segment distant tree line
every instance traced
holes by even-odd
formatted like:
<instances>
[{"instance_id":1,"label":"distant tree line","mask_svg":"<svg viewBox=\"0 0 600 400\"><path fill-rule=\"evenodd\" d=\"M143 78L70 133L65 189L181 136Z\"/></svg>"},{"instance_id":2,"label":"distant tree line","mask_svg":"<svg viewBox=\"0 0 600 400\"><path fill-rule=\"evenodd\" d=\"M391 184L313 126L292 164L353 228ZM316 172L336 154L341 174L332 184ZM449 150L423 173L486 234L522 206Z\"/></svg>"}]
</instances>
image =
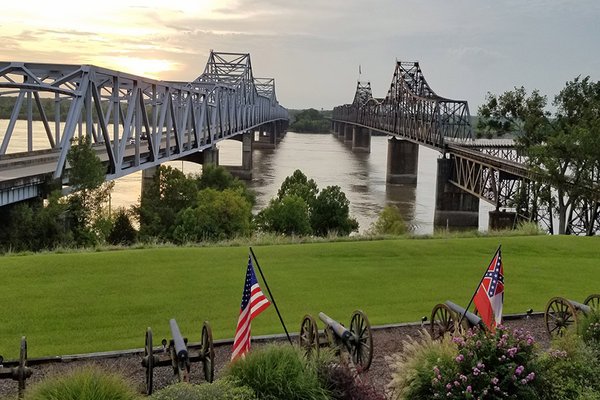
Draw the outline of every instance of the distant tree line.
<instances>
[{"instance_id":1,"label":"distant tree line","mask_svg":"<svg viewBox=\"0 0 600 400\"><path fill-rule=\"evenodd\" d=\"M296 110L290 111L290 115L293 120L290 126L290 130L297 132L316 133L325 133L329 132L331 123L330 120L326 119L326 115L330 117L330 113L316 111L318 110L311 108L309 109L300 111Z\"/></svg>"}]
</instances>

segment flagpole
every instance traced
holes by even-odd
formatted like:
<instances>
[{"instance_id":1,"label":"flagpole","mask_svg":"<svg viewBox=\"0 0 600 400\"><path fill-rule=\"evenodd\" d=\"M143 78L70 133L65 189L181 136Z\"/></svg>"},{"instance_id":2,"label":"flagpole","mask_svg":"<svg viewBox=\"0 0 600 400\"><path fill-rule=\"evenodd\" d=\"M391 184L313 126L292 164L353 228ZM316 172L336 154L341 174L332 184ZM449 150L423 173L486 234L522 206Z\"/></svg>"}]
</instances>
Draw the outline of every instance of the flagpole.
<instances>
[{"instance_id":1,"label":"flagpole","mask_svg":"<svg viewBox=\"0 0 600 400\"><path fill-rule=\"evenodd\" d=\"M496 256L500 250L501 249L501 245L500 244L492 259L486 268L486 269L479 283L476 288L476 289L467 306L465 309L464 313L461 314L461 318L458 322L458 327L462 323L462 319L463 320L477 293L489 269L489 266Z\"/></svg>"},{"instance_id":2,"label":"flagpole","mask_svg":"<svg viewBox=\"0 0 600 400\"><path fill-rule=\"evenodd\" d=\"M283 327L289 342L292 346L292 342L284 322L279 310L277 306L274 298L271 292L267 282L258 261L253 251L252 247L249 247L252 256L258 269L269 295L274 306L280 321Z\"/></svg>"}]
</instances>

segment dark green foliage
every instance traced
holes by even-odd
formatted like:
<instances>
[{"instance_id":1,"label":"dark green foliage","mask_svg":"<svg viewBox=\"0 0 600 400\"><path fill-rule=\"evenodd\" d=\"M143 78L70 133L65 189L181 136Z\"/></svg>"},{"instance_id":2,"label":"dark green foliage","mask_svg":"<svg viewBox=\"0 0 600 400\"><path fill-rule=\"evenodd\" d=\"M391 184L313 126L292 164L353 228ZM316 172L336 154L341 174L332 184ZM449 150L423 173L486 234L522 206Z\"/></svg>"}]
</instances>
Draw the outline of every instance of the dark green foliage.
<instances>
[{"instance_id":1,"label":"dark green foliage","mask_svg":"<svg viewBox=\"0 0 600 400\"><path fill-rule=\"evenodd\" d=\"M200 191L194 205L178 213L175 223L173 238L176 242L181 243L199 241L214 241L232 238L236 236L242 236L250 234L251 220L251 205L241 193L233 189L228 189L221 191L209 188Z\"/></svg>"},{"instance_id":2,"label":"dark green foliage","mask_svg":"<svg viewBox=\"0 0 600 400\"><path fill-rule=\"evenodd\" d=\"M75 192L68 197L69 211L69 226L72 232L76 244L85 247L94 245L104 240L103 231L94 225L102 218L104 212L103 208L115 183L105 181L106 169L92 148L90 138L84 135L73 142L67 156L70 167L68 173L69 183Z\"/></svg>"},{"instance_id":3,"label":"dark green foliage","mask_svg":"<svg viewBox=\"0 0 600 400\"><path fill-rule=\"evenodd\" d=\"M296 195L288 195L280 199L272 199L267 207L259 212L256 218L256 223L260 230L278 233L286 235L309 235L312 231L309 218L309 209L307 203L300 197Z\"/></svg>"},{"instance_id":4,"label":"dark green foliage","mask_svg":"<svg viewBox=\"0 0 600 400\"><path fill-rule=\"evenodd\" d=\"M295 119L290 126L290 130L298 132L321 133L329 132L331 123L329 120L325 119L323 113L311 108L300 112L295 115Z\"/></svg>"},{"instance_id":5,"label":"dark green foliage","mask_svg":"<svg viewBox=\"0 0 600 400\"><path fill-rule=\"evenodd\" d=\"M407 227L397 206L392 205L388 205L379 213L378 218L372 225L370 229L370 234L395 235L401 235L407 232Z\"/></svg>"},{"instance_id":6,"label":"dark green foliage","mask_svg":"<svg viewBox=\"0 0 600 400\"><path fill-rule=\"evenodd\" d=\"M286 345L271 345L249 352L245 359L238 359L230 365L227 374L242 384L251 388L259 399L264 400L329 400L328 392L321 386L316 366L305 359L299 349Z\"/></svg>"},{"instance_id":7,"label":"dark green foliage","mask_svg":"<svg viewBox=\"0 0 600 400\"><path fill-rule=\"evenodd\" d=\"M233 381L229 379L220 379L212 383L208 383L197 385L186 383L177 383L169 386L153 394L149 399L158 400L255 400L254 392L248 387L238 385Z\"/></svg>"},{"instance_id":8,"label":"dark green foliage","mask_svg":"<svg viewBox=\"0 0 600 400\"><path fill-rule=\"evenodd\" d=\"M105 372L94 368L87 368L83 369L75 369L68 374L47 378L35 386L32 387L26 391L25 400L137 400L141 398L131 389L132 385L119 376L114 374Z\"/></svg>"},{"instance_id":9,"label":"dark green foliage","mask_svg":"<svg viewBox=\"0 0 600 400\"><path fill-rule=\"evenodd\" d=\"M346 236L352 232L358 230L358 221L349 217L349 201L338 185L334 186L329 186L322 190L317 197L313 205L311 215L311 225L315 234L320 236L324 236L332 232L337 232L337 234Z\"/></svg>"},{"instance_id":10,"label":"dark green foliage","mask_svg":"<svg viewBox=\"0 0 600 400\"><path fill-rule=\"evenodd\" d=\"M544 177L545 183L549 184L556 190L551 199L544 200L545 204L556 207L559 221L558 234L566 233L567 211L574 202L582 201L588 205L596 204L600 196L598 185L591 184L600 177L600 82L594 82L588 77L582 79L578 77L568 83L554 99L555 112L546 111L547 99L534 90L529 96L523 87L506 92L499 96L488 94L486 103L479 108L480 117L477 128L486 136L513 133L517 135L517 143L520 149L527 157L530 168L535 173ZM592 235L591 224L587 233ZM593 215L589 215L588 219L594 219Z\"/></svg>"},{"instance_id":11,"label":"dark green foliage","mask_svg":"<svg viewBox=\"0 0 600 400\"><path fill-rule=\"evenodd\" d=\"M600 399L600 376L598 372L600 365L597 353L583 342L573 333L569 332L565 336L554 341L551 349L540 358L540 368L542 373L539 386L540 398L544 400L585 400Z\"/></svg>"},{"instance_id":12,"label":"dark green foliage","mask_svg":"<svg viewBox=\"0 0 600 400\"><path fill-rule=\"evenodd\" d=\"M55 248L59 246L69 246L72 242L72 234L67 228L67 205L60 201L60 194L56 192L50 195L46 206L38 199L11 205L0 208L0 251L36 251Z\"/></svg>"},{"instance_id":13,"label":"dark green foliage","mask_svg":"<svg viewBox=\"0 0 600 400\"><path fill-rule=\"evenodd\" d=\"M108 237L108 243L115 245L131 245L136 241L137 237L137 232L132 225L128 214L126 210L120 209L118 211Z\"/></svg>"},{"instance_id":14,"label":"dark green foliage","mask_svg":"<svg viewBox=\"0 0 600 400\"><path fill-rule=\"evenodd\" d=\"M154 175L152 182L145 187L141 197L140 204L135 208L140 224L140 237L144 240L155 238L163 240L171 240L176 218L179 212L195 204L198 190L195 180L187 177L179 170L166 166L160 166Z\"/></svg>"},{"instance_id":15,"label":"dark green foliage","mask_svg":"<svg viewBox=\"0 0 600 400\"><path fill-rule=\"evenodd\" d=\"M308 179L304 173L299 170L295 170L291 176L286 177L279 190L277 196L280 201L286 196L291 195L296 195L305 201L308 206L311 206L314 202L318 193L318 188L316 182L312 179Z\"/></svg>"},{"instance_id":16,"label":"dark green foliage","mask_svg":"<svg viewBox=\"0 0 600 400\"><path fill-rule=\"evenodd\" d=\"M230 172L225 168L221 166L215 166L210 164L203 166L202 173L197 180L199 190L210 188L222 191L226 189L233 189L239 191L252 206L255 202L255 194L247 188L244 182L241 181L237 178L232 176Z\"/></svg>"}]
</instances>

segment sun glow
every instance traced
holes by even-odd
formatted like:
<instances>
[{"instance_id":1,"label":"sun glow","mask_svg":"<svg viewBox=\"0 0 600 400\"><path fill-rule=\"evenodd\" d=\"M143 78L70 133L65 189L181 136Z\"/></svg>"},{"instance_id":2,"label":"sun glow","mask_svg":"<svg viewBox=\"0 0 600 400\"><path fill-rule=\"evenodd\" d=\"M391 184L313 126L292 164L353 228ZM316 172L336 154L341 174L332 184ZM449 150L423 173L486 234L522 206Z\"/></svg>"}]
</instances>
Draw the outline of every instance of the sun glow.
<instances>
[{"instance_id":1,"label":"sun glow","mask_svg":"<svg viewBox=\"0 0 600 400\"><path fill-rule=\"evenodd\" d=\"M161 73L172 70L177 68L178 64L168 60L160 59L147 59L135 57L123 56L118 57L104 58L98 60L97 64L128 73L154 79L160 79Z\"/></svg>"}]
</instances>

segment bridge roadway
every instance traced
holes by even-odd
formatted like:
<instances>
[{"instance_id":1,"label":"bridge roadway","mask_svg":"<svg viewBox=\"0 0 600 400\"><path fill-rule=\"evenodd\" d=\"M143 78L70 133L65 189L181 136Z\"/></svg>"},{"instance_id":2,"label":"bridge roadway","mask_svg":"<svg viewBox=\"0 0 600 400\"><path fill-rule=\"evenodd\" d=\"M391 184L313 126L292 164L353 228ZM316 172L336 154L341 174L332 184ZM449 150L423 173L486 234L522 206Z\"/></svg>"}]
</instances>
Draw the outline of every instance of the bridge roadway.
<instances>
[{"instance_id":1,"label":"bridge roadway","mask_svg":"<svg viewBox=\"0 0 600 400\"><path fill-rule=\"evenodd\" d=\"M110 180L166 162L183 158L212 159L216 144L222 140L235 138L242 141L244 169L251 165L251 151L254 132L258 130L273 140L286 129L289 121L288 111L278 103L273 78L254 78L249 53L228 53L211 51L204 72L191 83L159 81L89 65L63 65L14 62L0 62L0 99L12 103L12 114L0 145L0 206L43 195L44 186L52 181L68 186L67 156L71 143L78 137L87 136L107 167L106 179ZM28 152L14 154L6 153L12 141L23 140L12 136L19 120L25 121ZM48 150L32 151L34 139L46 138Z\"/></svg>"}]
</instances>

